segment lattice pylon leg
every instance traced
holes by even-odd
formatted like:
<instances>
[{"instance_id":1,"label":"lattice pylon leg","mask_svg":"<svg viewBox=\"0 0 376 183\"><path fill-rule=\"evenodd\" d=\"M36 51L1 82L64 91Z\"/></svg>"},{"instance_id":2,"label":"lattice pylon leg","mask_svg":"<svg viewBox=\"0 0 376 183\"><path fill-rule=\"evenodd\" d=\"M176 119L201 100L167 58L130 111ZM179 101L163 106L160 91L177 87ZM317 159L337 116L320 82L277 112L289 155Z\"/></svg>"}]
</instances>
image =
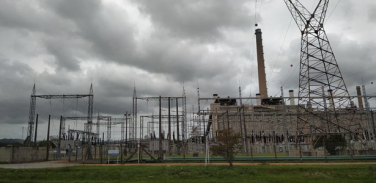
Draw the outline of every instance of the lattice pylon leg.
<instances>
[{"instance_id":1,"label":"lattice pylon leg","mask_svg":"<svg viewBox=\"0 0 376 183\"><path fill-rule=\"evenodd\" d=\"M298 105L299 103L297 129L297 134L304 135L315 133L350 133L355 130L352 118L354 114L354 110L350 106L350 99L348 91L339 68L325 31L324 26L325 17L328 6L329 0L320 0L313 13L309 12L298 0L284 0L301 32L301 46L300 63ZM347 117L339 117L344 114Z\"/></svg>"}]
</instances>

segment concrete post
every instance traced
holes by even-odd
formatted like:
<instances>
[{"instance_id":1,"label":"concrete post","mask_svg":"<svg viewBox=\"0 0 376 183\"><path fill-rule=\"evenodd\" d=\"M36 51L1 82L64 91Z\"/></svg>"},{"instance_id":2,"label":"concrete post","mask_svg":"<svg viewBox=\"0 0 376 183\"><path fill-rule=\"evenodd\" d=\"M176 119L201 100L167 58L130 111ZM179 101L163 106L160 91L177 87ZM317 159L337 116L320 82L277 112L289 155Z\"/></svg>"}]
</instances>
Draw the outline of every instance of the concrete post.
<instances>
[{"instance_id":1,"label":"concrete post","mask_svg":"<svg viewBox=\"0 0 376 183\"><path fill-rule=\"evenodd\" d=\"M69 148L68 154L69 152L68 157L68 162L72 161L71 160L71 146L72 145L68 144Z\"/></svg>"},{"instance_id":2,"label":"concrete post","mask_svg":"<svg viewBox=\"0 0 376 183\"><path fill-rule=\"evenodd\" d=\"M78 146L76 144L75 146L76 152L75 150L76 154L75 160L77 163L78 153Z\"/></svg>"}]
</instances>

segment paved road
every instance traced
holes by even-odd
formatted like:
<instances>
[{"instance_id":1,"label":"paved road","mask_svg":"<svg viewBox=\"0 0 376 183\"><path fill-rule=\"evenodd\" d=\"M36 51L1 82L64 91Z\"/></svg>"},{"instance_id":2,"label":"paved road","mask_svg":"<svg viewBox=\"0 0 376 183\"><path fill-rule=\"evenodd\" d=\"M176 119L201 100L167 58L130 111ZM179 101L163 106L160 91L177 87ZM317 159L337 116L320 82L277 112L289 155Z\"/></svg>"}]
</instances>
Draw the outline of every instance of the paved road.
<instances>
[{"instance_id":1,"label":"paved road","mask_svg":"<svg viewBox=\"0 0 376 183\"><path fill-rule=\"evenodd\" d=\"M26 163L12 164L0 164L0 168L5 168L18 169L22 169L39 168L47 168L64 167L73 166L82 165L74 162L69 164L67 160L62 160L60 161L55 161L37 162Z\"/></svg>"}]
</instances>

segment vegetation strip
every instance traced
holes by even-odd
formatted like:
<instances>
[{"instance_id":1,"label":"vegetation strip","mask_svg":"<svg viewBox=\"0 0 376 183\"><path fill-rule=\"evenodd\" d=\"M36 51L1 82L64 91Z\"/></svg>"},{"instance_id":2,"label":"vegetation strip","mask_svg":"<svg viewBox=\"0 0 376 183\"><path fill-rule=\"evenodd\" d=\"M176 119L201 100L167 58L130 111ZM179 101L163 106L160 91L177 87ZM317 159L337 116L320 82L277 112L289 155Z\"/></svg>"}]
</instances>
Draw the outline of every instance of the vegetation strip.
<instances>
[{"instance_id":1,"label":"vegetation strip","mask_svg":"<svg viewBox=\"0 0 376 183\"><path fill-rule=\"evenodd\" d=\"M58 168L32 169L0 169L0 182L152 182L246 182L250 182L254 181L263 182L373 182L376 178L376 165L325 165L327 166L313 165L279 166L272 165L264 166L236 166L235 163L233 167L225 166L158 166L82 166Z\"/></svg>"}]
</instances>

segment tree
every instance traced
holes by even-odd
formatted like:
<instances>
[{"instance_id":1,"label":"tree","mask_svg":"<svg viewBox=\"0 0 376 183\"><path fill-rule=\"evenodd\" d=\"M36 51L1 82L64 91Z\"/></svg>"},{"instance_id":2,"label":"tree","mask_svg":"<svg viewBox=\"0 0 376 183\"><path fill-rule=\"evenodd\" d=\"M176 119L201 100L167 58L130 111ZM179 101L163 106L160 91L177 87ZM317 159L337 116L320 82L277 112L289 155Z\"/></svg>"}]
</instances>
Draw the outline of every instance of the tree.
<instances>
[{"instance_id":1,"label":"tree","mask_svg":"<svg viewBox=\"0 0 376 183\"><path fill-rule=\"evenodd\" d=\"M339 147L345 148L347 145L346 139L341 135L336 134L334 135L335 134L327 136L325 135L321 136L314 141L314 148L316 149L320 147L323 147L325 141L325 148L330 155L335 155L336 153L336 148Z\"/></svg>"},{"instance_id":2,"label":"tree","mask_svg":"<svg viewBox=\"0 0 376 183\"><path fill-rule=\"evenodd\" d=\"M214 145L210 148L213 155L217 156L221 156L231 165L229 166L233 166L233 162L235 155L239 153L243 146L241 137L240 133L235 133L235 131L231 128L227 129L223 129L218 131L217 141L217 145Z\"/></svg>"}]
</instances>

